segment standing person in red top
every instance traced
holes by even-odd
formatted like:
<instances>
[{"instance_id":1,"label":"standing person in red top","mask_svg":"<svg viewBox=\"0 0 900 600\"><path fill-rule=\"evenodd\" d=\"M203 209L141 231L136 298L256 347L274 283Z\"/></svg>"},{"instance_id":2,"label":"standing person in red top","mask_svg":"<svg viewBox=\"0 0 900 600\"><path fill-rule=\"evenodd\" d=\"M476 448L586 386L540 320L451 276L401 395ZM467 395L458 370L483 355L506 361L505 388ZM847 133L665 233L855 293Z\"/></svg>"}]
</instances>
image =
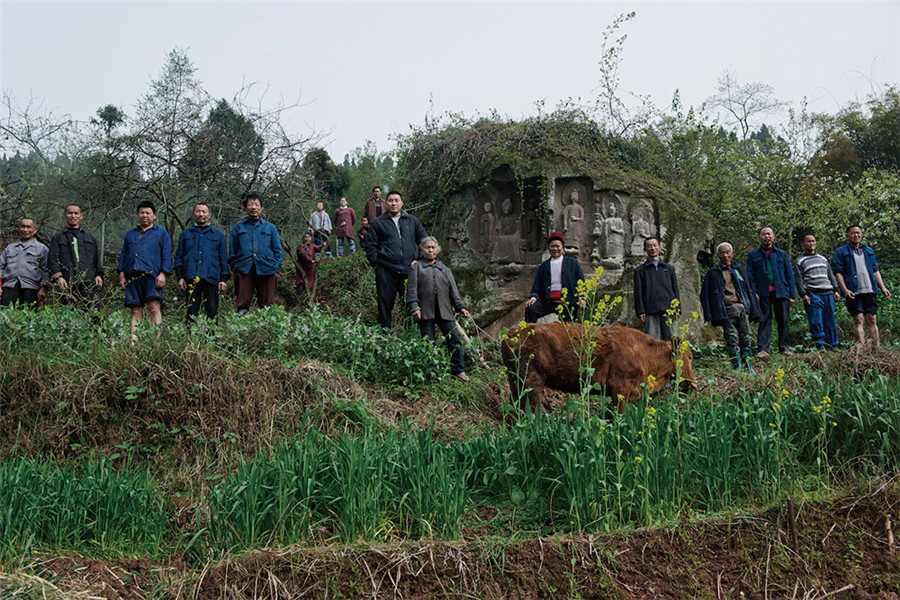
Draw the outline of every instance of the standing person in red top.
<instances>
[{"instance_id":1,"label":"standing person in red top","mask_svg":"<svg viewBox=\"0 0 900 600\"><path fill-rule=\"evenodd\" d=\"M357 233L360 247L364 249L366 244L366 238L368 234L370 224L368 218L364 216L361 220L361 226Z\"/></svg>"},{"instance_id":2,"label":"standing person in red top","mask_svg":"<svg viewBox=\"0 0 900 600\"><path fill-rule=\"evenodd\" d=\"M381 197L382 193L380 186L375 186L372 191L373 196L367 200L363 210L364 217L368 219L369 224L373 223L375 219L383 213L387 209Z\"/></svg>"},{"instance_id":3,"label":"standing person in red top","mask_svg":"<svg viewBox=\"0 0 900 600\"><path fill-rule=\"evenodd\" d=\"M318 261L317 252L321 249L321 245L316 245L312 243L312 236L308 233L303 236L303 242L297 248L297 256L301 269L297 271L295 284L296 293L301 294L307 290L311 292L315 283L315 274Z\"/></svg>"},{"instance_id":4,"label":"standing person in red top","mask_svg":"<svg viewBox=\"0 0 900 600\"><path fill-rule=\"evenodd\" d=\"M337 250L339 258L343 256L344 240L346 237L349 241L349 250L352 254L356 252L354 237L354 226L357 219L354 209L348 206L346 197L340 197L340 206L333 213L332 218L335 234L337 237Z\"/></svg>"}]
</instances>

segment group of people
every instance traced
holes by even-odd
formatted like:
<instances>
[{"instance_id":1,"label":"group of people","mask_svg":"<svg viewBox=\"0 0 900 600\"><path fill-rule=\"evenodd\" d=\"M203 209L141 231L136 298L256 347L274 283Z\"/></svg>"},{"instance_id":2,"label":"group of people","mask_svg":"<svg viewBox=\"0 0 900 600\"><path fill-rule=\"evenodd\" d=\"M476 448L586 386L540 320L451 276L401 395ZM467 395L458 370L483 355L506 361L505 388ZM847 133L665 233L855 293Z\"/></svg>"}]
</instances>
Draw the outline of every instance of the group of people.
<instances>
[{"instance_id":1,"label":"group of people","mask_svg":"<svg viewBox=\"0 0 900 600\"><path fill-rule=\"evenodd\" d=\"M716 250L719 262L707 272L701 291L701 302L705 320L723 328L726 349L732 364L738 370L753 371L752 360L750 322L758 322L757 358L768 358L772 342L772 321L774 316L778 331L777 346L782 355L790 356L789 313L797 295L802 299L813 341L817 349L836 350L839 344L835 314L836 302L843 296L848 312L852 316L855 337L860 344L865 344L866 330L875 348L880 342L877 321L877 298L880 293L886 299L891 295L884 283L872 248L862 243L862 228L854 224L845 231L847 243L835 250L831 261L816 252L817 242L815 235L806 233L802 242L804 252L792 266L788 253L774 245L775 233L771 227L762 227L758 233L760 246L747 254L746 270L733 260L734 249L727 241L719 244Z\"/></svg>"},{"instance_id":2,"label":"group of people","mask_svg":"<svg viewBox=\"0 0 900 600\"><path fill-rule=\"evenodd\" d=\"M262 218L263 204L259 194L246 194L241 201L246 217L231 227L229 238L210 224L211 214L208 204L197 202L192 211L193 224L180 234L173 258L171 238L166 230L154 223L158 213L153 201L140 201L137 206L137 226L126 232L117 265L118 282L125 295L125 305L130 309L132 331L144 317L156 325L162 322L161 304L166 283L174 267L179 289L185 294L189 327L202 308L209 319L217 318L220 292L225 292L229 278L234 275L236 309L241 316L250 309L254 296L260 309L274 303L277 277L283 261L281 241L276 226ZM436 239L427 235L419 219L402 210L402 195L394 190L382 199L380 187L376 187L366 205L359 240L375 273L379 325L389 329L392 324L392 311L401 293L422 334L434 340L438 330L444 335L451 353L451 373L456 379L467 380L462 345L456 322L456 312L469 317L450 269L437 259L440 247ZM93 236L79 226L83 215L80 207L72 203L63 209L67 227L52 236L49 248L36 240L37 226L33 219L21 218L18 228L20 240L8 245L0 255L0 301L4 306L17 303L27 307L43 300L46 288L55 282L63 293L62 302L92 310L96 293L103 285L102 249ZM318 253L331 233L331 221L320 202L302 242L298 247L298 283L313 284ZM333 219L338 225L338 254L343 255L343 238L349 238L349 252L355 252L352 227L357 217L343 197Z\"/></svg>"},{"instance_id":3,"label":"group of people","mask_svg":"<svg viewBox=\"0 0 900 600\"><path fill-rule=\"evenodd\" d=\"M736 369L753 372L753 358L766 358L771 354L773 317L777 327L777 347L782 354L790 356L789 312L797 295L802 299L812 339L818 349L835 350L839 345L835 313L836 302L842 297L851 316L857 341L863 345L867 334L876 348L880 342L876 316L879 293L886 299L891 295L883 281L873 249L862 243L862 230L857 224L846 229L847 244L838 248L830 261L816 252L817 244L815 234L805 234L802 243L805 252L792 264L787 252L775 246L775 231L767 225L758 231L760 246L747 254L746 270L733 260L734 249L728 241L719 244L716 251L719 262L704 275L700 298L704 320L722 328L729 360ZM633 279L635 313L642 323L644 332L656 339L672 340L670 323L678 317L680 304L679 288L674 267L660 259L661 247L658 237L650 236L644 240L645 262L635 268ZM564 320L572 320L585 303L578 293L578 282L585 278L578 260L564 255L565 241L561 232L550 233L548 241L549 258L538 267L529 299L525 303L525 321L531 323L548 314L556 313ZM750 322L758 323L756 354L752 349Z\"/></svg>"},{"instance_id":4,"label":"group of people","mask_svg":"<svg viewBox=\"0 0 900 600\"><path fill-rule=\"evenodd\" d=\"M789 313L797 295L803 300L813 341L818 349L834 350L839 346L834 304L843 296L852 319L857 340L864 344L866 333L878 347L877 296L889 297L872 248L862 243L862 229L855 224L846 230L847 244L838 248L830 261L816 252L816 236L807 233L801 241L805 252L792 264L786 252L776 246L772 227L759 229L759 247L748 253L745 268L733 261L734 249L727 241L717 245L718 262L704 276L700 297L704 320L722 328L729 360L736 369L753 371L750 322L758 322L756 358L768 357L772 343L772 320L777 324L777 350L790 356ZM228 243L223 233L211 225L209 205L197 203L192 212L193 224L181 233L173 258L171 237L155 223L157 209L151 200L137 203L137 226L126 232L117 267L119 285L124 291L133 329L145 315L155 324L162 323L161 304L166 280L174 266L178 288L185 293L189 327L202 308L211 320L218 314L219 292L224 292L233 273L237 312L245 315L255 297L260 309L274 303L277 275L282 264L282 246L276 226L262 218L263 204L259 194L246 194L241 201L246 217L231 227ZM393 190L383 198L377 185L366 204L358 238L375 273L378 322L384 329L392 327L392 314L398 295L405 294L405 302L422 335L434 339L438 330L445 338L451 354L451 374L458 379L467 380L456 314L469 315L450 269L437 258L441 248L416 217L402 210L402 194ZM0 305L31 304L41 301L48 286L57 284L63 303L90 310L104 282L103 254L96 239L79 225L84 215L78 205L70 204L63 209L66 227L52 236L49 247L36 240L37 226L33 219L23 217L18 224L19 239L0 252ZM680 311L679 287L674 267L662 260L660 240L652 235L644 240L645 262L634 269L634 307L645 333L657 339L671 340L670 324ZM584 305L577 284L586 278L578 261L564 254L565 239L557 230L548 237L549 258L539 265L525 309L525 322L532 322L552 312L570 321ZM319 203L298 251L297 286L312 285L319 254L332 231L332 220ZM349 252L356 252L354 236L355 213L343 197L332 219L337 223L338 255L343 256L344 238L349 238Z\"/></svg>"}]
</instances>

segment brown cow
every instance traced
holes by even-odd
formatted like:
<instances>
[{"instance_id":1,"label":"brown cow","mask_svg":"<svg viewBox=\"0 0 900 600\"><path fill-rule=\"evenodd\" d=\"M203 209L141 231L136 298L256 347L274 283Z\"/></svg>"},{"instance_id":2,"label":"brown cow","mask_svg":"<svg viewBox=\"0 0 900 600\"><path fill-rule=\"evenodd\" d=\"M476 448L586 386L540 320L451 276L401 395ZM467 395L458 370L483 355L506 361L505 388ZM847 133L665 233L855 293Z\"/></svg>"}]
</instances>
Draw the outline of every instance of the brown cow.
<instances>
[{"instance_id":1,"label":"brown cow","mask_svg":"<svg viewBox=\"0 0 900 600\"><path fill-rule=\"evenodd\" d=\"M593 341L592 365L595 369L590 382L603 386L608 396L618 403L619 412L623 412L626 403L635 401L640 395L640 384L648 382L649 375L656 378L649 387L650 392L654 393L675 377L676 365L672 342L658 341L638 330L621 326L599 327L584 324L556 323L521 324L509 331L502 341L501 350L513 397L518 398L523 382L525 389L531 388L527 398L533 411L542 402L544 392L549 389L569 393L580 393L579 361L574 348L587 348ZM681 376L681 390L696 389L690 348L684 352Z\"/></svg>"}]
</instances>

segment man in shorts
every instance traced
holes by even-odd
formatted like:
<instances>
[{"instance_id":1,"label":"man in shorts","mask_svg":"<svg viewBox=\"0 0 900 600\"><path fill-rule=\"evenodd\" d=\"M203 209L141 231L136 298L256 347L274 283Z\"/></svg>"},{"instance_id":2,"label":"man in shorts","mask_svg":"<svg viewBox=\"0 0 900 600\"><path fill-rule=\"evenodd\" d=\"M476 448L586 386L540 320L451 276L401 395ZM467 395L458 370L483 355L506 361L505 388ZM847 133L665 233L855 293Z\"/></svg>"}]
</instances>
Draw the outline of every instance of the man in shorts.
<instances>
[{"instance_id":1,"label":"man in shorts","mask_svg":"<svg viewBox=\"0 0 900 600\"><path fill-rule=\"evenodd\" d=\"M845 298L847 308L852 317L856 337L861 346L865 341L865 329L867 329L874 347L879 347L880 342L876 316L877 312L877 295L880 291L887 300L891 295L883 282L873 249L861 243L862 237L861 226L852 225L846 229L847 244L836 249L832 261L832 267L842 293Z\"/></svg>"},{"instance_id":2,"label":"man in shorts","mask_svg":"<svg viewBox=\"0 0 900 600\"><path fill-rule=\"evenodd\" d=\"M157 325L162 324L161 305L166 278L172 267L172 243L169 234L163 229L153 223L157 215L155 204L150 200L138 202L137 209L138 226L126 232L118 263L119 285L125 292L125 305L131 309L131 328L134 333L137 322L144 318L144 307L146 307L151 322Z\"/></svg>"}]
</instances>

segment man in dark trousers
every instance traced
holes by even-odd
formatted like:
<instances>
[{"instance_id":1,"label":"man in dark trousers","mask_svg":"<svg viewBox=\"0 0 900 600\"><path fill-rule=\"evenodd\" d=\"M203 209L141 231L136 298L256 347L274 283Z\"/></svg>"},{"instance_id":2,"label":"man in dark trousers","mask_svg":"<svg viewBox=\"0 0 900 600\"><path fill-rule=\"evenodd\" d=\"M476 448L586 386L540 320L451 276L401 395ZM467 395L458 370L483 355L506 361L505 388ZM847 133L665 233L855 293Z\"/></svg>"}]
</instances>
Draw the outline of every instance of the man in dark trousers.
<instances>
[{"instance_id":1,"label":"man in dark trousers","mask_svg":"<svg viewBox=\"0 0 900 600\"><path fill-rule=\"evenodd\" d=\"M79 226L84 214L77 204L69 204L63 209L66 228L54 234L50 241L49 252L50 283L56 283L63 292L61 304L71 304L82 309L93 309L96 291L102 287L104 271L102 263L102 250L94 236Z\"/></svg>"},{"instance_id":2,"label":"man in dark trousers","mask_svg":"<svg viewBox=\"0 0 900 600\"><path fill-rule=\"evenodd\" d=\"M186 292L187 318L188 327L198 314L202 305L208 318L215 319L218 313L219 299L219 291L224 292L227 286L226 282L230 275L227 260L227 246L225 234L210 225L211 213L208 205L204 203L196 203L192 214L195 224L183 231L179 238L174 263L179 289Z\"/></svg>"},{"instance_id":3,"label":"man in dark trousers","mask_svg":"<svg viewBox=\"0 0 900 600\"><path fill-rule=\"evenodd\" d=\"M789 311L794 302L795 292L795 282L791 260L786 252L774 246L775 236L772 227L764 226L759 231L760 247L748 253L746 264L748 273L755 286L754 291L758 299L761 315L758 327L757 345L758 349L757 358L765 358L769 356L773 314L778 328L778 350L786 356L791 356L789 330Z\"/></svg>"},{"instance_id":4,"label":"man in dark trousers","mask_svg":"<svg viewBox=\"0 0 900 600\"><path fill-rule=\"evenodd\" d=\"M405 286L411 265L416 258L418 246L427 235L423 226L417 218L401 210L403 203L401 193L392 190L385 199L385 212L371 222L366 241L366 258L375 270L378 311L378 322L384 328L390 328L392 324L391 314L398 294L405 294Z\"/></svg>"},{"instance_id":5,"label":"man in dark trousers","mask_svg":"<svg viewBox=\"0 0 900 600\"><path fill-rule=\"evenodd\" d=\"M635 312L643 324L643 331L655 339L671 341L671 331L669 322L674 320L680 311L680 299L675 268L660 259L661 246L657 237L647 237L644 242L643 247L648 259L634 270L634 294ZM678 301L673 308L673 300Z\"/></svg>"}]
</instances>

